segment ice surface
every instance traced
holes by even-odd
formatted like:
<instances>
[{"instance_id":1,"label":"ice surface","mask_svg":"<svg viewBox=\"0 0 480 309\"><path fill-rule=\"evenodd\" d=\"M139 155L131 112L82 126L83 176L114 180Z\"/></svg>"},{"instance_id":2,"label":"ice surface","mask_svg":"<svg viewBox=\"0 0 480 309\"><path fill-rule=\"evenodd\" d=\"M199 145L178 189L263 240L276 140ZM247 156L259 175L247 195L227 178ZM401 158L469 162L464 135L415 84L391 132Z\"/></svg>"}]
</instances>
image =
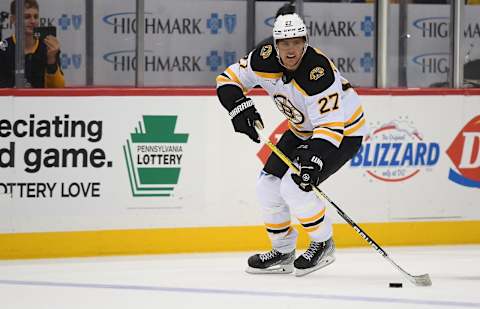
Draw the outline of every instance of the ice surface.
<instances>
[{"instance_id":1,"label":"ice surface","mask_svg":"<svg viewBox=\"0 0 480 309\"><path fill-rule=\"evenodd\" d=\"M414 275L429 273L434 285L430 287L415 287L409 282L386 260L369 248L349 249L337 249L336 262L324 269L300 278L290 275L250 275L244 272L246 261L251 252L210 254L189 254L63 259L0 261L0 294L1 308L10 309L44 308L49 309L112 308L116 309L133 308L137 309L150 308L220 308L224 309L243 308L369 308L480 308L480 245L466 246L412 247L395 247L385 248L392 259L407 271ZM403 288L389 288L389 282L403 282Z\"/></svg>"}]
</instances>

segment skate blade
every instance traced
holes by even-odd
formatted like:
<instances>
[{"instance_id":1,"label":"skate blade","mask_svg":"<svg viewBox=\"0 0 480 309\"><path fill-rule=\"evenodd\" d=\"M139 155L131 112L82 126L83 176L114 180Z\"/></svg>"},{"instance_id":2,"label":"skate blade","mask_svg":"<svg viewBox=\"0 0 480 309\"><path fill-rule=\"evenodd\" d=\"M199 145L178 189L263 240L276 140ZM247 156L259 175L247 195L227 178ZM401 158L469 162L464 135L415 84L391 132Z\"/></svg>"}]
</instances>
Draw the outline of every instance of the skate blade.
<instances>
[{"instance_id":1,"label":"skate blade","mask_svg":"<svg viewBox=\"0 0 480 309\"><path fill-rule=\"evenodd\" d=\"M278 265L270 267L265 269L253 268L249 266L247 268L245 271L250 274L288 274L293 273L294 269L293 265L291 264L289 265Z\"/></svg>"},{"instance_id":2,"label":"skate blade","mask_svg":"<svg viewBox=\"0 0 480 309\"><path fill-rule=\"evenodd\" d=\"M335 261L335 257L333 256L328 256L328 257L320 262L315 266L307 269L296 269L295 272L295 276L298 277L304 276L315 271L325 267L331 264Z\"/></svg>"}]
</instances>

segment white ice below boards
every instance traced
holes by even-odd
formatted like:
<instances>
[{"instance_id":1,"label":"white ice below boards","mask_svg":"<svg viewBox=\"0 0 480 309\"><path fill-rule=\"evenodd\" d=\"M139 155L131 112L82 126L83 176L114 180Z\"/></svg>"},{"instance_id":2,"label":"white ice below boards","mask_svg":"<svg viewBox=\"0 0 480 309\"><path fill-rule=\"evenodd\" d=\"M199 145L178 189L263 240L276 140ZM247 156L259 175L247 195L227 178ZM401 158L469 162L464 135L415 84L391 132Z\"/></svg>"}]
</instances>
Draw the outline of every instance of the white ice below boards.
<instances>
[{"instance_id":1,"label":"white ice below boards","mask_svg":"<svg viewBox=\"0 0 480 309\"><path fill-rule=\"evenodd\" d=\"M385 248L396 261L411 273L429 273L433 282L432 287L416 287L407 281L384 259L369 248L337 250L335 263L304 277L296 277L292 275L250 275L244 272L246 261L251 252L239 253L165 255L122 257L9 261L0 261L0 297L3 308L14 309L41 308L56 309L113 308L117 309L134 308L242 308L390 308L480 308L480 245L466 246L412 247L395 247ZM403 282L403 288L389 288L389 282Z\"/></svg>"}]
</instances>

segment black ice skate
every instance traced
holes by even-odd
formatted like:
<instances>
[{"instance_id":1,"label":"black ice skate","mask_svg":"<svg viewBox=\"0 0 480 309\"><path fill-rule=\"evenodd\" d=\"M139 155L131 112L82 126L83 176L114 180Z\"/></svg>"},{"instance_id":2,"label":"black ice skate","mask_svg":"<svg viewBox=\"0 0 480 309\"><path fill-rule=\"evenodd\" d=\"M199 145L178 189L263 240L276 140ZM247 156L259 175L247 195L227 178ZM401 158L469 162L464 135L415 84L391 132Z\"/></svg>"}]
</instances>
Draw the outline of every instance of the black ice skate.
<instances>
[{"instance_id":1,"label":"black ice skate","mask_svg":"<svg viewBox=\"0 0 480 309\"><path fill-rule=\"evenodd\" d=\"M335 259L334 254L335 250L335 246L332 238L331 238L324 242L318 242L312 241L308 249L294 261L294 266L296 270L295 275L297 277L306 275L310 273L326 266L334 262Z\"/></svg>"},{"instance_id":2,"label":"black ice skate","mask_svg":"<svg viewBox=\"0 0 480 309\"><path fill-rule=\"evenodd\" d=\"M284 254L280 252L275 249L270 250L272 251L262 254L256 254L252 256L248 259L248 267L246 270L247 273L254 274L287 274L293 272L293 264L295 257L295 250L289 253Z\"/></svg>"}]
</instances>

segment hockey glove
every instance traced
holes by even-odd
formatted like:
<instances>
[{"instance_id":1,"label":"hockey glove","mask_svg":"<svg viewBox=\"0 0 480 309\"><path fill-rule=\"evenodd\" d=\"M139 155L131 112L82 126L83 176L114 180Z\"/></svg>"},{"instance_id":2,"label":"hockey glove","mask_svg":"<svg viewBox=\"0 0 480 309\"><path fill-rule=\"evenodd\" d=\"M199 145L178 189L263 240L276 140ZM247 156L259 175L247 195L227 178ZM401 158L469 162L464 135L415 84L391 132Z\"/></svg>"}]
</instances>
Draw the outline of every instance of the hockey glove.
<instances>
[{"instance_id":1,"label":"hockey glove","mask_svg":"<svg viewBox=\"0 0 480 309\"><path fill-rule=\"evenodd\" d=\"M306 192L312 191L312 184L316 186L320 184L320 173L322 169L323 165L322 161L310 148L308 144L303 144L298 146L293 155L294 159L299 165L300 175L293 174L291 175L294 182L298 185L300 189Z\"/></svg>"},{"instance_id":2,"label":"hockey glove","mask_svg":"<svg viewBox=\"0 0 480 309\"><path fill-rule=\"evenodd\" d=\"M255 128L255 124L258 120L263 128L263 122L257 110L254 105L253 101L249 98L244 97L236 102L236 107L229 112L231 118L235 132L242 133L248 135L250 139L257 143L260 142L258 134Z\"/></svg>"}]
</instances>

